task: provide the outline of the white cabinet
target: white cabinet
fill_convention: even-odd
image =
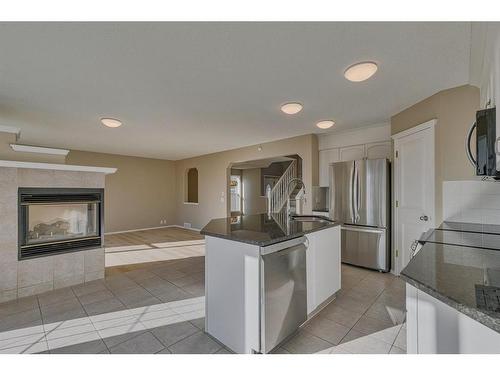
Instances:
[[[391,159],[392,151],[392,146],[391,142],[378,142],[376,143],[370,143],[365,145],[365,155],[367,159],[375,159],[384,158]]]
[[[391,159],[392,151],[392,145],[391,141],[387,141],[383,142],[376,142],[358,145],[321,150],[319,152],[319,186],[324,187],[329,187],[329,164],[341,161],[347,161],[365,159],[373,159],[384,158]]]
[[[500,354],[500,333],[493,330],[424,292],[408,284],[406,288],[407,326],[407,354]]]
[[[340,161],[344,161],[359,160],[364,158],[365,156],[365,145],[356,145],[354,146],[344,147],[340,148],[339,153],[339,155]]]
[[[306,255],[307,263],[307,307],[308,315],[324,302],[331,297],[341,288],[341,270],[340,249],[341,245],[340,236],[340,225],[306,235],[309,243]]]
[[[329,169],[328,167],[330,163],[336,162],[340,161],[339,156],[339,151],[338,147],[333,149],[319,151],[319,182],[320,186],[325,187],[329,187]]]

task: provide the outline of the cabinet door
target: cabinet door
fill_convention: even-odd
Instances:
[[[377,159],[382,158],[391,159],[392,151],[392,145],[390,141],[386,142],[382,142],[372,143],[366,144],[366,157],[369,159]]]
[[[345,161],[360,160],[365,158],[365,145],[357,145],[353,146],[345,147],[340,148],[339,156],[340,160],[341,161]]]
[[[335,227],[316,232],[306,235],[309,242],[306,255],[307,269],[307,306],[308,315],[312,312],[341,288],[341,271],[340,248],[341,244],[340,239],[340,226]]]
[[[329,164],[335,162],[339,161],[339,148],[324,150],[319,151],[319,186],[324,187],[329,187]]]
[[[340,234],[340,226],[336,226],[322,231],[315,232],[315,247],[316,251],[315,258],[315,272],[316,286],[315,290],[316,298],[316,306],[318,306],[329,298],[340,289],[341,277],[341,268],[340,249],[341,245]]]

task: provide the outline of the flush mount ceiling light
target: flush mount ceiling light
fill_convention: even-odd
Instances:
[[[281,106],[281,111],[287,114],[291,115],[299,113],[303,108],[303,106],[301,103],[297,102],[288,102],[290,103],[286,103]]]
[[[347,68],[344,73],[345,78],[350,81],[355,82],[360,82],[364,81],[368,79],[374,75],[378,69],[377,63],[369,61],[365,61],[367,62],[362,62],[354,64]]]
[[[330,120],[322,120],[317,123],[316,126],[321,129],[327,129],[332,127],[335,123],[334,121]]]
[[[112,118],[101,118],[101,123],[106,126],[112,128],[116,128],[122,125],[122,122],[119,120]]]

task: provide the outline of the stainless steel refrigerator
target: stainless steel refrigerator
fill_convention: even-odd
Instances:
[[[390,172],[390,162],[386,159],[372,159],[333,163],[330,166],[330,218],[343,223],[342,232],[341,258],[342,262],[374,269],[386,272],[390,270]]]

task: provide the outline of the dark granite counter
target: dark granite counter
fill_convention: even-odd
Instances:
[[[319,208],[317,209],[313,209],[313,212],[316,212],[329,213],[329,209],[327,208]]]
[[[280,220],[284,216],[278,214],[270,217],[266,214],[257,214],[253,215],[244,215],[233,217],[221,218],[212,220],[202,229],[200,233],[207,236],[217,237],[240,242],[248,243],[262,247],[299,237],[309,233],[335,226],[340,225],[340,223],[329,221],[308,221]]]
[[[500,333],[500,235],[491,234],[500,228],[495,226],[488,227],[488,232],[457,231],[457,227],[464,228],[464,226],[451,223],[444,223],[439,228],[427,234],[423,240],[424,244],[422,248],[401,273],[401,277],[410,284],[443,302],[492,329]],[[475,230],[484,230],[484,227],[476,227]],[[470,226],[466,229],[475,229]]]

